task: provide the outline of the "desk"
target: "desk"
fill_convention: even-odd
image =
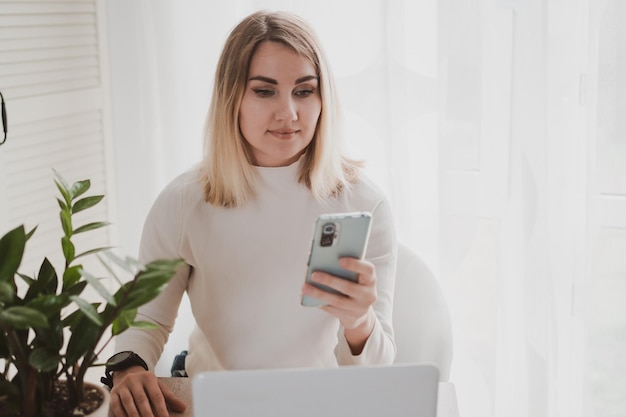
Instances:
[[[454,384],[446,382],[440,382],[438,390],[438,408],[437,417],[459,417]],[[182,400],[189,406],[184,413],[170,413],[170,417],[192,417],[191,394],[191,378],[158,378],[163,382]]]

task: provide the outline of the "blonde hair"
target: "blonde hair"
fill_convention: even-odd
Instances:
[[[249,66],[257,45],[266,41],[278,42],[289,47],[312,62],[318,73],[322,107],[315,134],[304,155],[298,174],[298,180],[309,188],[316,199],[321,200],[335,196],[357,179],[360,163],[343,156],[340,151],[340,110],[332,74],[315,34],[309,26],[298,16],[284,12],[271,12],[259,11],[245,18],[233,29],[226,41],[216,69],[212,98],[205,127],[205,151],[202,163],[205,198],[211,204],[224,207],[239,207],[254,196],[255,176],[251,152],[239,129],[239,109],[247,84]]]

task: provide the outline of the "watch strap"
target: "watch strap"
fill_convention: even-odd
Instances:
[[[135,366],[140,366],[147,370],[148,370],[148,366],[144,360],[137,354],[131,351],[125,351],[117,353],[109,358],[105,364],[105,376],[100,378],[102,383],[111,389],[113,386],[113,381],[112,372],[126,369]],[[123,360],[118,358],[123,357]]]

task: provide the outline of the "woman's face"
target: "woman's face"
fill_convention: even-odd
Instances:
[[[258,45],[250,64],[248,81],[239,111],[239,124],[241,132],[251,149],[255,165],[268,167],[287,166],[298,160],[313,138],[321,110],[321,99],[319,91],[318,78],[313,64],[306,58],[280,43],[265,41]]]

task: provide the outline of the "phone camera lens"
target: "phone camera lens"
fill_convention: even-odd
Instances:
[[[322,226],[322,234],[320,244],[323,248],[324,247],[332,246],[335,236],[335,225],[332,223],[328,223]]]

